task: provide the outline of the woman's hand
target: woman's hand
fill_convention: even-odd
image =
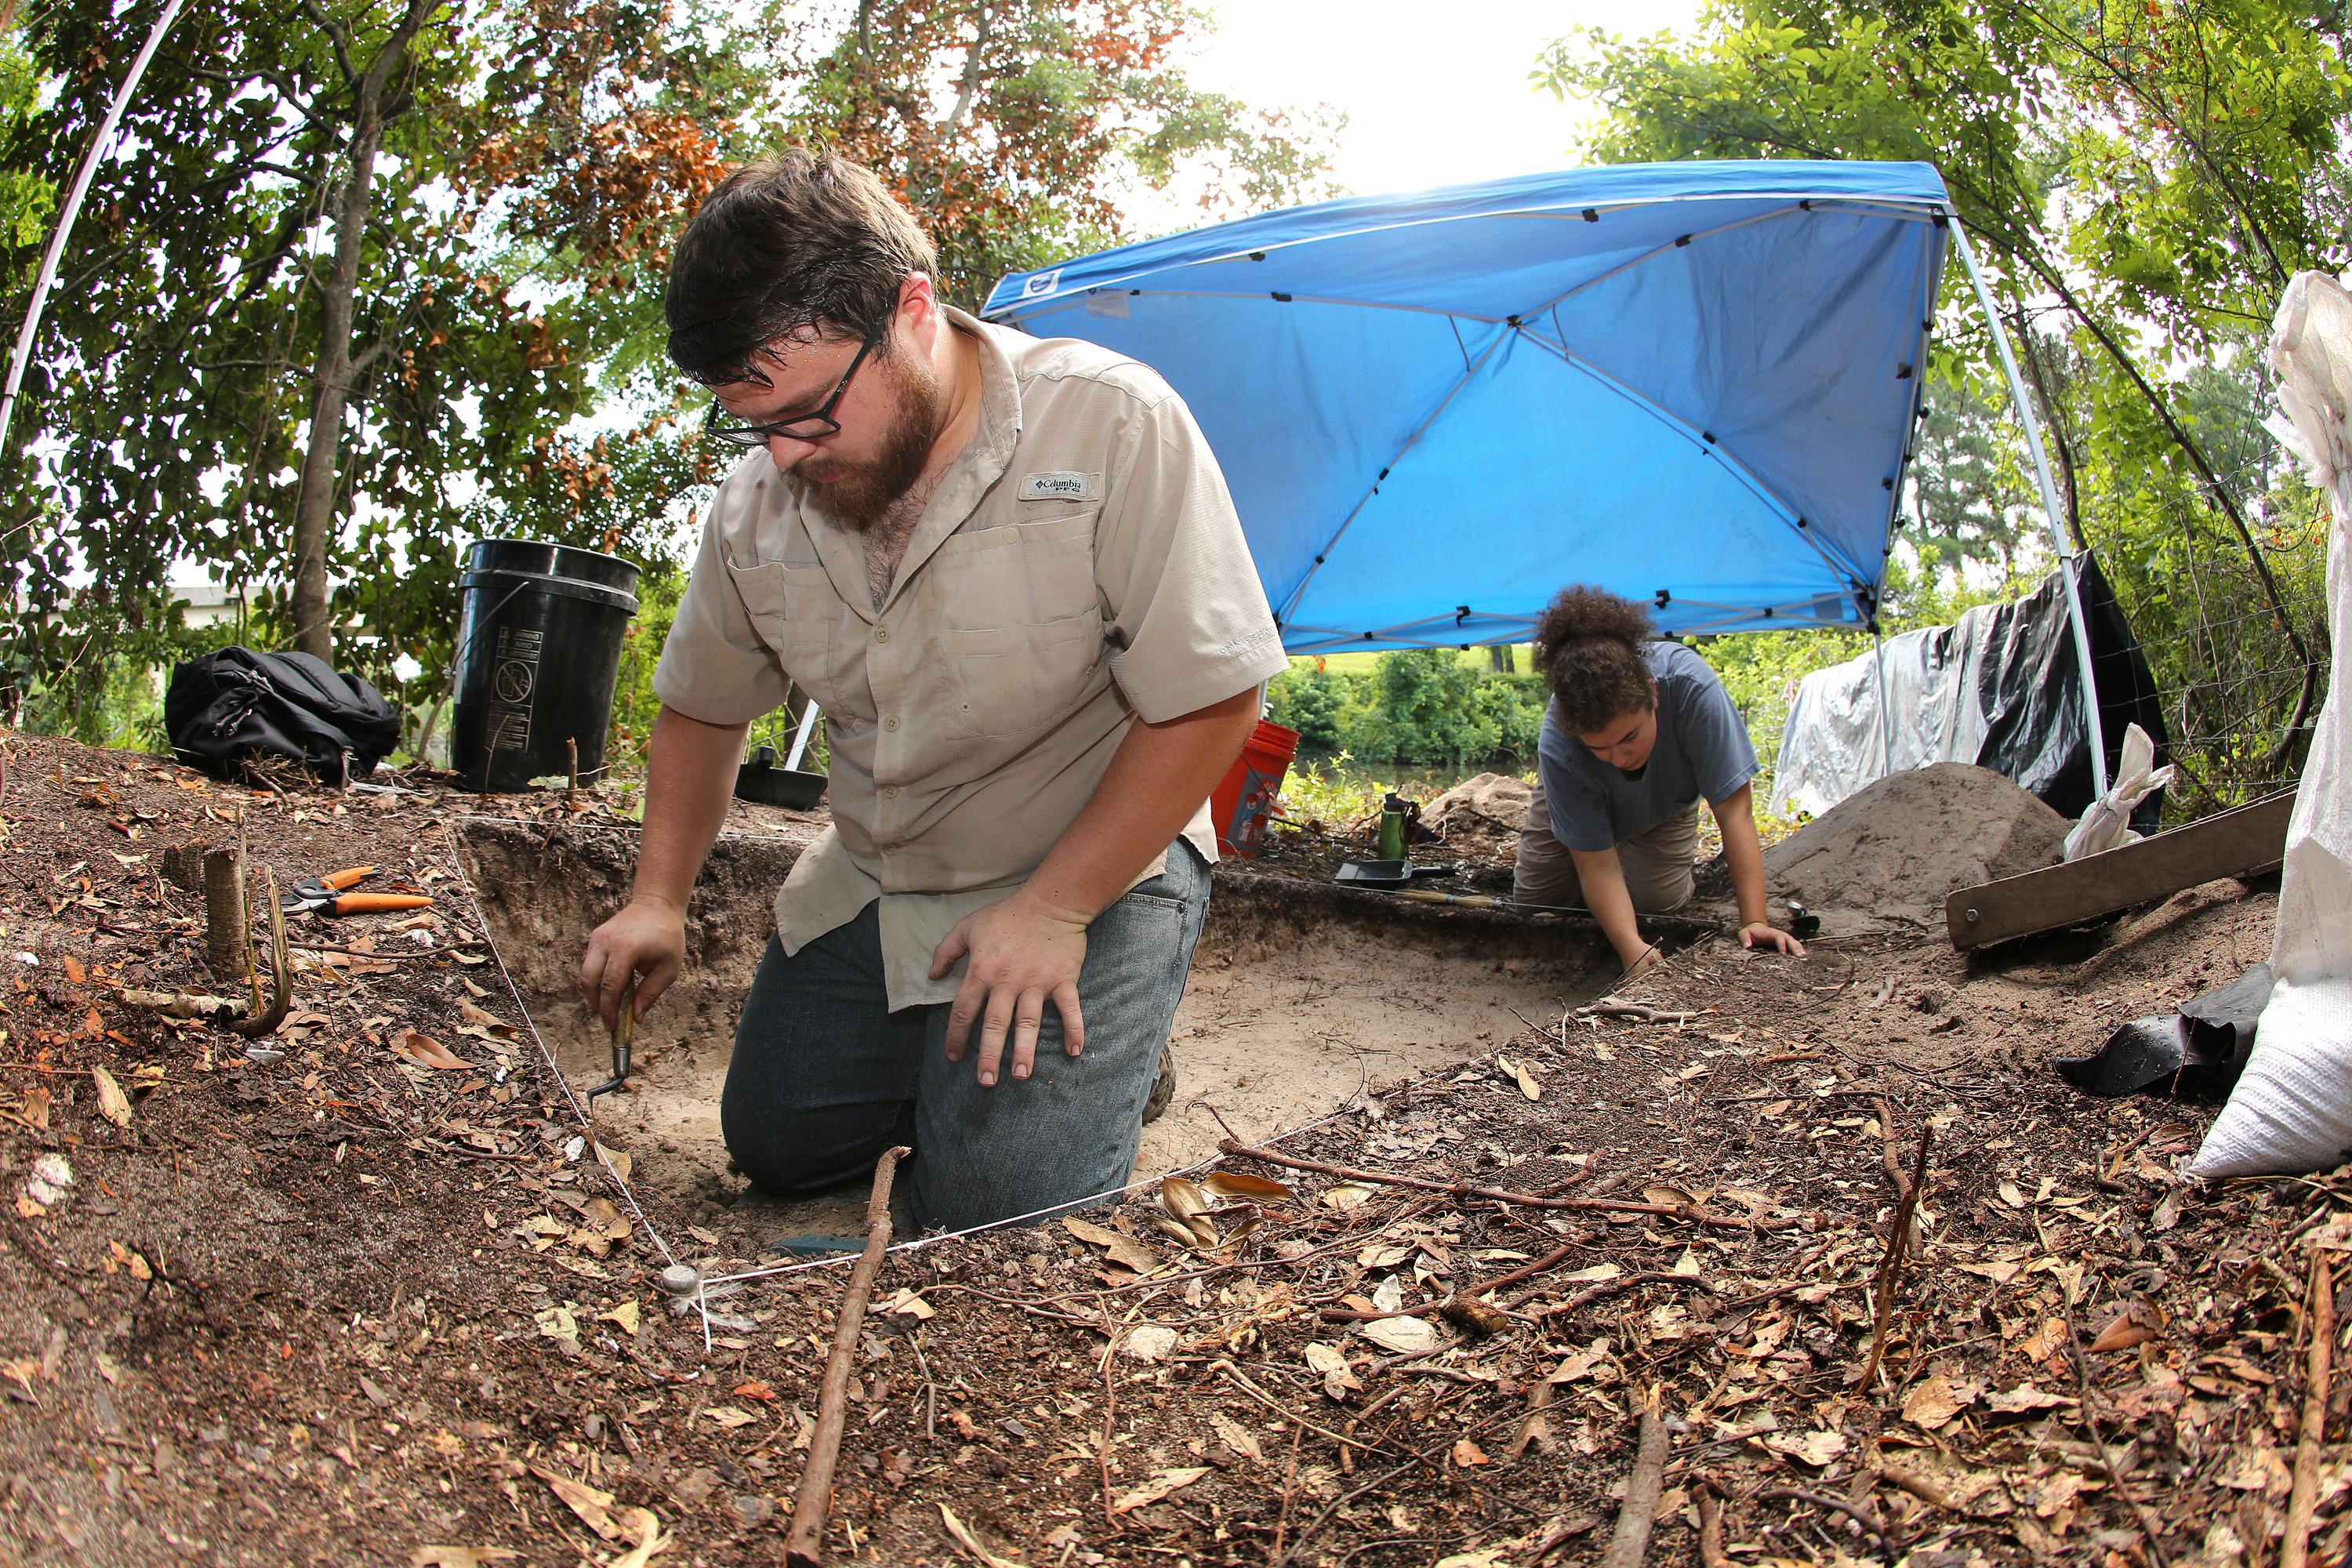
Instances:
[[[1738,937],[1743,947],[1760,950],[1769,949],[1787,955],[1801,957],[1805,955],[1806,950],[1801,942],[1792,935],[1775,927],[1766,920],[1748,922],[1739,929]]]

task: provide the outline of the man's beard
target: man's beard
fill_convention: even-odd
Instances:
[[[808,492],[829,520],[861,533],[880,521],[919,479],[943,424],[937,402],[939,377],[921,355],[894,351],[887,363],[893,396],[892,424],[879,457],[870,463],[835,463],[819,454],[796,465],[795,473],[805,479],[824,479],[827,482],[811,485]]]

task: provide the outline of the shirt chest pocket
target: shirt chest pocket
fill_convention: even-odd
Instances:
[[[827,710],[838,710],[849,689],[840,664],[845,649],[838,622],[847,614],[822,565],[769,562],[729,568],[756,635],[772,651],[787,677]]]
[[[971,530],[945,542],[930,563],[949,692],[946,728],[956,735],[979,738],[1011,737],[1044,728],[1070,713],[1093,693],[1105,656],[1101,605],[1094,572],[1093,531],[1098,506],[1057,512],[1048,519]]]

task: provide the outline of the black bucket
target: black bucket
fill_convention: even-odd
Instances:
[[[452,763],[467,788],[493,792],[520,791],[534,777],[568,775],[574,764],[583,782],[601,775],[624,634],[637,607],[638,566],[613,556],[565,546],[511,540],[475,542],[460,581],[462,611],[457,656],[458,684],[452,731]]]

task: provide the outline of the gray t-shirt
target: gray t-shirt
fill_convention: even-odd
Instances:
[[[1597,852],[1638,837],[1703,799],[1713,805],[1729,797],[1756,774],[1759,765],[1744,721],[1715,672],[1696,652],[1681,644],[1661,640],[1647,644],[1643,651],[1657,687],[1658,737],[1652,755],[1637,778],[1598,760],[1562,720],[1556,699],[1548,710],[1539,740],[1539,770],[1555,837],[1569,849]]]

